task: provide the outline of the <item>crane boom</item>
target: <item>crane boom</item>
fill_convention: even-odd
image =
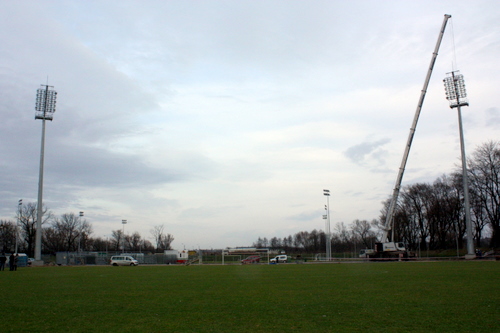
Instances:
[[[387,214],[384,233],[380,242],[384,243],[388,241],[389,231],[391,231],[391,241],[394,241],[394,231],[393,229],[394,213],[399,194],[402,181],[408,157],[421,110],[424,100],[430,79],[444,33],[448,19],[451,18],[451,15],[445,14],[436,45],[434,50],[421,93],[415,114],[406,145],[401,164],[394,188],[392,197]]]

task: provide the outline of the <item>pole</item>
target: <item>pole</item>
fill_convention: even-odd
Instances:
[[[82,217],[84,216],[84,212],[82,211],[80,211],[79,214],[79,230],[78,247],[78,255],[80,255],[81,249],[81,244],[82,228]]]
[[[328,239],[328,209],[326,204],[324,208],[325,210],[325,215],[324,213],[323,218],[325,221],[325,260],[328,260]]]
[[[470,210],[469,189],[468,183],[467,168],[464,137],[461,113],[461,109],[460,104],[457,108],[458,112],[459,127],[460,135],[461,150],[462,168],[463,185],[464,195],[464,201],[465,217],[467,233],[467,252],[468,256],[475,256],[472,231],[472,226],[470,214]]]
[[[41,227],[42,223],[43,205],[42,201],[43,195],[43,185],[44,163],[44,152],[45,134],[45,130],[46,120],[42,118],[42,128],[41,147],[40,158],[39,179],[38,190],[37,213],[36,229],[35,248],[35,260],[41,260],[41,248],[42,232]]]
[[[16,222],[15,235],[15,251],[16,255],[18,253],[19,233],[19,225],[21,217],[22,211],[22,200],[21,198],[18,202],[18,217]]]
[[[470,206],[469,191],[467,169],[467,165],[465,147],[465,143],[461,111],[461,106],[467,106],[469,105],[466,99],[465,88],[462,75],[455,76],[455,72],[451,72],[451,77],[445,79],[445,88],[449,97],[455,97],[454,99],[450,99],[450,108],[456,107],[457,109],[459,128],[461,151],[462,173],[464,197],[464,210],[466,226],[467,250],[466,258],[475,258],[472,226],[470,212]]]
[[[331,259],[331,232],[330,225],[331,227],[330,220],[329,199],[329,196],[327,196],[327,240],[326,238],[327,244],[326,243],[327,249],[327,260],[330,261]]]
[[[327,212],[326,217],[325,233],[326,239],[326,260],[329,261],[331,260],[331,244],[330,223],[329,201],[330,191],[324,188],[323,193],[325,197],[326,195],[327,199],[327,204],[325,208]]]
[[[125,225],[127,222],[127,220],[122,220],[123,227],[122,242],[122,253],[124,253],[125,247],[125,233],[124,231]]]
[[[49,86],[47,84],[45,87],[44,109],[43,107],[44,113],[42,119],[42,132],[41,143],[40,158],[39,179],[38,190],[37,213],[35,246],[35,260],[40,262],[41,258],[42,229],[43,200],[43,184],[44,162],[44,151],[45,139],[46,117]]]

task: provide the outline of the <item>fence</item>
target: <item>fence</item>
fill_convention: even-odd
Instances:
[[[115,252],[56,252],[56,265],[108,265],[110,258],[114,255],[124,255],[123,253]],[[333,263],[391,261],[397,261],[402,259],[396,258],[384,258],[378,259],[356,258],[331,258],[329,262],[320,256],[305,257],[292,257],[289,263]],[[202,255],[201,261],[197,255],[190,256],[188,263],[196,262],[196,264],[241,264],[241,260],[246,256],[238,255],[227,255],[223,258],[221,254],[211,254]],[[159,265],[163,265],[176,264],[177,259],[176,256],[161,254],[125,253],[125,255],[129,255],[138,260],[140,264]],[[464,257],[417,257],[413,258],[405,258],[404,261],[445,261],[464,260]],[[476,259],[487,260],[500,260],[500,256],[492,256],[481,257]],[[262,260],[260,264],[267,264],[268,260]],[[43,258],[47,264],[49,259]]]
[[[177,260],[176,256],[161,254],[127,253],[113,252],[56,252],[56,265],[108,265],[111,257],[115,255],[126,255],[131,256],[141,264],[175,264]]]

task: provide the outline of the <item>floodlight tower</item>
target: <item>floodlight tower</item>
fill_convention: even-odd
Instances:
[[[53,121],[53,114],[55,111],[57,92],[53,90],[53,86],[45,85],[41,85],[42,88],[37,89],[36,105],[35,110],[36,110],[35,119],[42,119],[42,125],[41,147],[40,158],[39,180],[38,189],[37,216],[36,227],[35,250],[35,260],[40,262],[41,258],[42,228],[42,216],[43,210],[42,208],[43,204],[42,200],[43,196],[43,181],[44,159],[45,131],[45,124],[46,120]]]
[[[326,214],[324,217],[326,221],[325,220],[325,224],[326,248],[326,260],[329,261],[331,260],[331,244],[330,223],[329,201],[330,192],[328,189],[324,189],[323,192],[324,196],[326,196],[327,200],[327,205],[325,205]]]
[[[462,73],[458,75],[458,71],[452,71],[450,75],[443,80],[445,86],[446,98],[449,100],[450,108],[457,108],[458,116],[460,139],[461,148],[462,170],[464,197],[464,203],[467,237],[467,257],[475,257],[472,232],[472,227],[470,213],[469,188],[468,185],[467,169],[464,138],[462,121],[461,110],[461,106],[469,106],[463,77]]]

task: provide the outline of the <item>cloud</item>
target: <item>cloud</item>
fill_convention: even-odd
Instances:
[[[498,128],[498,125],[500,125],[500,111],[498,108],[494,107],[495,108],[490,108],[486,110],[487,116],[486,122],[486,126]]]
[[[390,142],[391,139],[385,138],[374,141],[368,141],[349,147],[345,152],[344,150],[344,155],[348,158],[354,163],[361,165],[369,165],[374,167],[379,165],[383,165],[386,157],[387,157],[387,151],[381,148],[386,144]],[[375,161],[377,163],[372,163]]]

